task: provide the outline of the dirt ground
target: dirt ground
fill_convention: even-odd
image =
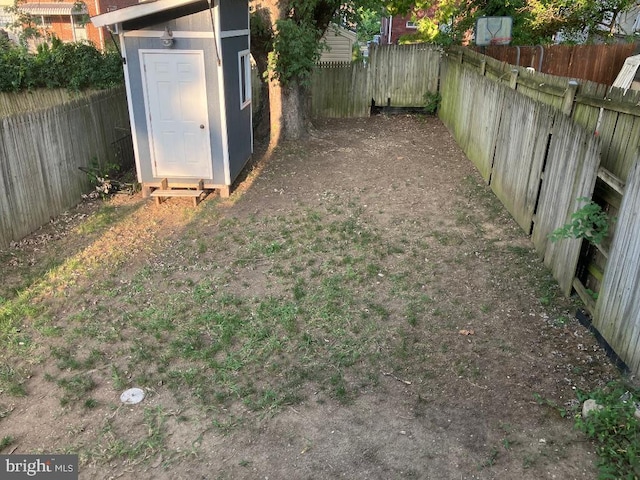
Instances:
[[[296,222],[306,212],[319,212],[318,236],[331,228],[331,219],[355,211],[354,235],[374,231],[382,244],[397,247],[379,255],[378,270],[359,285],[359,294],[385,313],[366,338],[375,338],[372,360],[357,359],[343,370],[347,402],[312,381],[299,386],[299,400],[281,404],[271,412],[249,412],[241,402],[225,404],[242,422],[230,428],[213,428],[210,413],[157,380],[146,383],[148,398],[136,406],[119,406],[112,365],[129,354],[114,343],[92,370],[97,408],[61,407],[59,390],[47,375],[60,375],[41,331],[36,332],[26,361],[14,367],[29,370],[24,398],[0,393],[0,434],[15,439],[0,453],[69,452],[99,449],[108,434],[125,439],[144,434],[143,408],[161,407],[166,419],[162,445],[134,458],[125,455],[81,456],[80,479],[169,479],[585,479],[596,478],[594,446],[573,428],[577,391],[592,391],[619,376],[593,337],[574,318],[577,303],[561,298],[533,250],[528,238],[502,208],[437,117],[380,117],[366,119],[322,121],[307,141],[283,147],[258,165],[227,202],[212,196],[196,209],[177,198],[158,205],[138,197],[118,196],[110,201],[110,214],[119,219],[82,235],[77,228],[101,214],[99,202],[84,204],[3,253],[3,297],[11,299],[11,289],[25,288],[25,271],[46,271],[53,254],[59,259],[75,257],[88,264],[116,249],[119,268],[109,272],[114,294],[102,295],[95,268],[74,276],[74,280],[35,295],[34,302],[45,306],[56,328],[71,328],[79,312],[88,311],[114,319],[110,328],[123,330],[125,342],[133,342],[130,327],[119,316],[120,301],[145,273],[144,289],[158,289],[170,297],[172,286],[223,278],[215,287],[230,295],[278,298],[288,284],[276,272],[295,267],[300,255],[231,263],[245,252],[226,231],[238,225]],[[345,252],[314,251],[315,266]],[[255,378],[278,383],[265,369],[252,371]],[[421,298],[425,301],[410,315],[405,303]],[[117,423],[108,433],[102,426],[107,418]],[[295,275],[307,279],[303,268]],[[96,345],[106,342],[96,335]]]

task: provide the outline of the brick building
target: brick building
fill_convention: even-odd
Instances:
[[[381,29],[380,44],[399,44],[399,39],[403,36],[417,33],[417,21],[422,18],[433,15],[433,11],[431,10],[417,10],[403,16],[399,15],[387,17],[383,17],[381,21]]]
[[[106,44],[110,42],[110,36],[106,28],[95,28],[88,18],[93,16],[139,3],[137,0],[88,0],[84,2],[40,2],[33,0],[26,0],[20,4],[20,10],[32,16],[38,25],[45,33],[54,35],[64,42],[68,42],[88,40],[100,49],[104,49]]]

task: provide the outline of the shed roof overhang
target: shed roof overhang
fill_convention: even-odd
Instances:
[[[67,3],[21,3],[19,6],[19,10],[28,14],[35,15],[58,16],[79,15],[88,14],[87,7],[83,4]]]
[[[151,0],[95,16],[91,18],[93,25],[99,27],[130,23],[131,24],[137,26],[144,17],[156,18],[160,21],[164,21],[204,10],[210,6],[207,0]]]

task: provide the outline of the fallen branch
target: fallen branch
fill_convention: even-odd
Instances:
[[[403,380],[399,378],[395,375],[392,373],[380,372],[385,376],[389,376],[393,378],[398,381],[407,385],[411,385],[412,383],[411,381]]]

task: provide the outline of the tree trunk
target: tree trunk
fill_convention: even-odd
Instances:
[[[286,87],[281,86],[277,80],[269,79],[268,94],[262,89],[264,109],[268,109],[269,117],[263,114],[262,125],[266,119],[270,126],[270,147],[275,147],[280,141],[301,139],[310,130],[310,105],[308,91],[296,78],[288,80]],[[278,35],[276,20],[285,18],[286,11],[292,7],[286,0],[252,0],[252,41],[251,50],[261,75],[267,69],[268,61],[268,56],[272,48],[273,36]],[[335,0],[319,0],[313,13],[313,18],[308,18],[322,31],[326,30],[328,24],[339,5]]]
[[[296,140],[304,137],[308,130],[309,124],[308,113],[307,90],[296,80],[291,80],[287,87],[282,87],[276,80],[271,80],[269,86],[269,94],[271,126],[271,144],[275,146],[280,141]]]

